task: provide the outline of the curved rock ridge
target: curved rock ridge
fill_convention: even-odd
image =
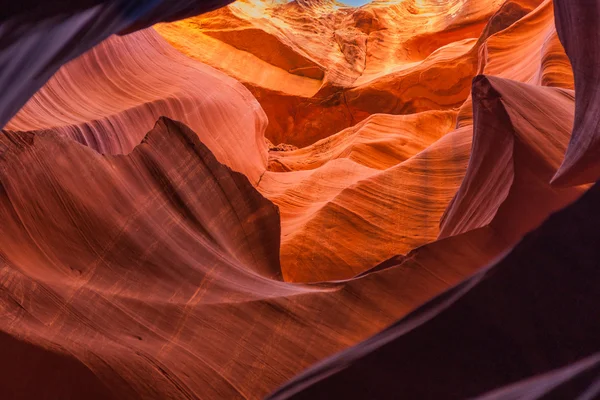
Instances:
[[[405,116],[375,115],[361,124],[302,149],[272,153],[271,160],[282,172],[267,171],[257,188],[278,206],[282,216],[282,270],[287,281],[313,281],[348,278],[361,272],[366,265],[378,263],[396,254],[404,254],[439,237],[448,237],[489,225],[500,234],[505,242],[512,245],[525,233],[538,225],[552,212],[565,206],[583,193],[587,187],[553,188],[549,183],[560,163],[568,142],[573,118],[574,96],[571,90],[526,84],[495,77],[479,76],[473,82],[475,125],[451,130],[454,112],[428,112]],[[374,160],[387,160],[381,155],[383,151],[392,153],[388,168]],[[395,121],[397,126],[376,130],[383,121]],[[366,138],[376,141],[378,146],[364,147]],[[364,148],[359,156],[354,156],[354,149]],[[366,246],[357,253],[358,243]]]
[[[155,28],[176,47],[190,56],[224,71],[245,84],[259,100],[269,118],[267,137],[275,144],[283,142],[299,146],[305,146],[355,124],[376,113],[404,114],[435,109],[459,108],[469,94],[469,81],[476,74],[478,39],[491,16],[499,9],[503,1],[489,0],[473,2],[453,1],[447,2],[410,0],[399,2],[373,2],[358,8],[340,7],[333,2],[303,2],[239,1],[226,8],[199,17],[170,24],[159,25]],[[493,19],[495,28],[486,30],[488,35],[513,23],[520,15],[507,14],[502,18]],[[528,1],[521,9],[535,8]]]
[[[543,1],[537,8],[533,7],[531,12],[525,15],[512,24],[488,37],[481,35],[486,39],[481,46],[478,55],[479,59],[478,74],[483,74],[505,78],[535,85],[558,87],[572,90],[574,87],[572,70],[568,58],[557,37],[554,21],[552,1]],[[470,95],[460,109],[458,120],[458,126],[468,126],[473,124],[472,105],[472,99]],[[513,6],[513,1],[507,1],[497,14],[497,19],[504,20],[503,11],[522,7]],[[495,28],[491,32],[505,25],[498,26],[492,21],[487,25]]]
[[[279,223],[277,208],[254,190],[244,175],[233,171],[220,164],[189,128],[163,117],[128,156],[105,156],[63,137],[55,129],[36,133],[3,131],[2,144],[2,181],[6,236],[3,240],[3,258],[11,263],[30,264],[28,272],[56,278],[65,275],[77,282],[84,283],[93,276],[95,268],[106,268],[111,258],[126,255],[117,253],[119,247],[129,247],[131,259],[141,261],[158,245],[172,243],[189,252],[190,243],[201,243],[206,249],[203,257],[186,254],[191,259],[206,259],[225,254],[259,274],[272,278],[280,277],[279,260]],[[132,237],[127,242],[128,232],[154,231],[166,237],[157,236],[153,242],[144,242],[141,237]],[[125,274],[152,274],[153,269],[145,270],[113,261]],[[58,193],[53,196],[38,196],[39,192],[50,191],[54,188]],[[29,175],[19,179],[14,178],[19,170],[30,171]],[[123,293],[136,293],[136,287],[123,287]],[[72,243],[82,240],[86,246],[71,248]],[[61,214],[66,219],[71,223],[60,224]],[[57,268],[61,265],[70,265],[72,270]],[[165,274],[166,270],[154,269],[154,273]],[[102,212],[113,217],[102,220]],[[94,255],[95,259],[88,260],[86,254]],[[226,284],[228,280],[220,280],[217,284]],[[77,218],[85,220],[85,224],[78,223]],[[28,238],[27,232],[36,234]],[[220,233],[217,225],[224,229]],[[155,292],[149,296],[160,296]]]
[[[561,87],[573,90],[573,79],[571,67],[568,58],[559,42],[554,22],[553,4],[552,0],[545,0],[530,12],[523,11],[523,16],[497,34],[490,35],[481,46],[479,72],[481,74],[491,75],[537,85]],[[509,1],[502,7],[512,9],[515,3]]]
[[[392,398],[399,393],[410,398],[470,398],[480,395],[487,399],[530,398],[594,398],[598,396],[597,354],[600,347],[597,337],[600,326],[592,316],[598,299],[598,238],[600,185],[596,184],[583,197],[551,217],[517,244],[505,257],[432,300],[378,335],[309,369],[274,393],[272,399],[303,398],[327,398],[333,393],[342,397]],[[536,61],[508,69],[498,62],[486,64],[482,68],[526,83],[489,76],[477,76],[473,83],[474,140],[471,158],[464,181],[442,220],[442,236],[451,239],[487,229],[512,244],[521,235],[514,230],[530,229],[543,219],[543,214],[564,206],[581,194],[586,188],[577,185],[593,179],[590,170],[578,165],[578,180],[561,178],[560,170],[553,180],[563,188],[555,188],[549,183],[562,162],[561,170],[569,161],[570,153],[565,151],[572,127],[593,136],[595,124],[594,102],[577,91],[578,84],[589,94],[593,83],[593,71],[584,76],[576,62],[592,65],[593,56],[585,60],[579,50],[584,31],[595,29],[596,2],[590,2],[587,15],[581,3],[572,10],[565,2],[556,1],[558,31],[562,42],[576,50],[579,60],[570,55],[575,70],[576,94],[566,89],[538,87],[538,84],[569,88],[570,74],[563,74],[568,65],[563,57],[548,57],[546,50],[556,51],[557,44],[551,29],[542,49],[541,58],[523,53],[525,59],[542,60],[540,70]],[[502,33],[510,34],[536,15],[547,15],[548,2]],[[470,126],[470,106],[459,111],[458,126]],[[586,120],[578,119],[582,104],[590,114]],[[485,62],[494,61],[493,53],[485,53],[489,46],[484,47]],[[575,148],[574,136],[568,146]],[[386,267],[395,268],[393,260]],[[574,99],[577,105],[573,114]]]
[[[594,182],[600,178],[600,164],[597,156],[600,149],[600,133],[598,132],[600,99],[596,88],[600,73],[597,69],[597,60],[600,56],[598,45],[600,38],[598,30],[600,14],[600,5],[594,0],[585,0],[574,4],[564,1],[555,1],[556,7],[556,23],[558,30],[558,34],[573,66],[577,102],[573,132],[564,160],[553,179],[553,184],[565,186]],[[581,44],[583,41],[590,44],[584,48]]]
[[[320,80],[291,69],[286,63],[306,63],[310,56],[316,64],[327,65],[316,96],[331,95],[343,88],[346,109],[353,110],[354,93],[372,109],[352,121],[352,126],[332,134],[339,126],[329,100],[310,106],[320,114],[307,119],[311,123],[328,120],[325,130],[315,125],[316,132],[327,137],[300,149],[285,145],[271,147],[268,170],[261,178],[257,188],[280,208],[282,219],[282,270],[286,280],[306,282],[349,278],[396,254],[404,254],[454,230],[462,232],[489,224],[491,219],[470,226],[460,210],[446,222],[440,221],[467,169],[473,126],[469,80],[478,72],[494,74],[535,85],[572,88],[573,84],[568,60],[556,38],[551,1],[523,1],[470,4],[460,10],[468,15],[470,6],[476,9],[469,23],[452,25],[445,5],[381,2],[355,9],[339,9],[331,2],[310,3],[241,2],[201,17],[157,27],[158,31],[179,49],[240,79],[257,97],[269,117],[268,138],[276,143],[281,139],[269,131],[282,118],[299,117],[279,97],[284,90],[287,97],[310,81]],[[340,80],[344,74],[335,55],[324,51],[323,29],[332,24],[334,28],[358,26],[379,38],[365,57],[367,65],[348,86]],[[526,197],[533,191],[544,206],[532,202],[533,213],[515,211],[523,222],[504,229],[506,243],[514,243],[521,235],[541,222],[549,213],[573,200],[585,189],[548,190],[545,195],[525,188]],[[550,136],[555,124],[540,120],[537,126],[523,128],[522,136],[538,137],[553,151],[552,167],[556,171],[556,157],[562,150]],[[525,160],[524,171],[518,174],[518,182],[545,180],[548,172],[538,168],[531,172]],[[409,47],[407,43],[435,43],[436,49],[424,50],[414,59],[398,53]],[[407,38],[397,31],[397,19],[405,20],[417,34]],[[426,9],[436,16],[427,27],[414,25],[422,18],[416,11]],[[515,193],[502,209],[502,218],[511,216],[518,197]],[[481,207],[481,212],[495,214],[505,198],[490,192],[485,195],[501,202],[489,209]],[[568,133],[568,122],[571,114],[558,123],[563,145]],[[279,90],[271,103],[255,91],[257,87],[273,92]],[[398,110],[424,98],[432,107]],[[314,15],[327,16],[333,21],[344,16],[344,22],[315,22]],[[517,100],[519,109],[529,108],[535,97]],[[312,136],[296,126],[291,131],[305,139]],[[391,54],[386,53],[389,65],[380,60],[387,42]],[[485,136],[487,127],[480,126],[475,134]],[[561,100],[557,106],[561,112],[569,106]],[[292,50],[303,56],[302,60],[287,53]],[[519,65],[509,64],[510,57],[518,59]],[[398,44],[399,37],[407,39]]]
[[[592,360],[569,366],[585,357],[593,357],[599,350],[600,321],[593,317],[600,297],[597,287],[600,276],[597,261],[600,256],[600,238],[596,233],[600,220],[597,204],[600,199],[600,185],[595,185],[576,202],[551,217],[538,228],[528,235],[503,258],[423,305],[401,320],[364,342],[309,369],[272,394],[268,399],[329,399],[332,392],[341,397],[387,399],[400,393],[409,398],[472,398],[505,385],[559,368],[572,368],[572,374],[588,367],[593,375],[582,376],[583,382],[574,381],[571,387],[558,387],[565,379],[564,371],[531,382],[527,388],[535,390],[531,396],[539,390],[547,390],[550,379],[558,393],[572,399],[586,384],[592,399],[597,396],[598,378]],[[486,398],[514,398],[500,392]]]
[[[87,395],[98,398],[260,398],[309,365],[377,332],[434,294],[455,283],[498,254],[505,245],[486,228],[431,244],[373,269],[355,279],[309,285],[280,282],[278,210],[255,190],[246,177],[219,163],[193,132],[182,124],[162,117],[141,143],[126,155],[102,155],[51,130],[32,133],[3,131],[0,140],[0,216],[4,224],[0,245],[1,306],[0,346],[11,346],[12,357],[2,359],[2,370],[14,368],[13,358],[19,360],[16,371],[28,371],[28,379],[0,378],[3,389],[17,391],[25,398],[39,394],[39,387],[26,382],[45,382],[45,396],[78,398]],[[56,374],[47,375],[46,366],[56,368]],[[75,376],[82,382],[69,384]]]
[[[504,388],[498,389],[477,398],[481,400],[504,399],[527,398],[532,400],[554,398],[597,398],[600,394],[600,390],[597,383],[600,382],[600,352],[572,364],[541,375],[532,377]]]
[[[361,7],[348,7],[334,0],[243,0],[199,17],[146,29],[147,25],[212,10],[226,2],[105,0],[24,2],[0,8],[0,71],[2,118],[7,119],[44,83],[0,133],[0,317],[0,391],[10,398],[259,399],[281,386],[271,398],[444,398],[574,397],[597,394],[598,318],[598,185],[590,188],[595,176],[595,44],[598,4],[584,1],[570,7],[560,0],[402,0],[376,1]],[[58,67],[97,43],[78,58]]]
[[[283,273],[286,280],[306,282],[349,278],[364,271],[366,266],[374,265],[396,254],[405,254],[417,247],[435,240],[439,232],[439,220],[460,184],[469,158],[471,131],[460,128],[436,140],[434,136],[429,138],[431,144],[422,150],[413,147],[414,155],[383,171],[363,166],[346,158],[340,158],[327,163],[318,169],[280,173],[266,172],[257,188],[279,207],[282,217],[282,239],[281,256]]]
[[[10,119],[25,103],[63,64],[85,52],[114,33],[144,28],[161,21],[171,21],[196,15],[213,10],[228,4],[230,0],[150,0],[146,1],[128,0],[32,0],[14,1],[6,0],[1,2],[0,27],[0,85],[3,93],[0,99],[0,128],[3,128]]]
[[[459,114],[458,129],[454,129],[456,110],[435,110],[406,115],[374,114],[355,125],[307,147],[294,151],[271,151],[269,165],[274,171],[265,172],[267,147],[262,138],[266,122],[260,107],[247,91],[233,80],[174,51],[150,29],[120,38],[112,38],[63,68],[9,124],[10,128],[26,131],[51,127],[104,153],[112,154],[130,151],[158,116],[167,115],[189,124],[220,161],[247,175],[260,191],[279,207],[282,215],[282,269],[285,280],[307,282],[350,278],[397,254],[404,254],[437,238],[440,233],[439,221],[460,183],[467,167],[472,129]],[[421,76],[434,72],[446,60],[444,50],[451,56],[456,49],[464,47],[474,74],[479,64],[484,69],[494,65],[496,52],[488,49],[485,61],[475,50],[503,37],[524,36],[530,23],[541,27],[543,35],[552,29],[548,3],[529,2],[506,2],[482,25],[483,31],[476,45],[470,39],[425,55],[417,67]],[[202,26],[221,38],[224,22],[238,21],[231,26],[247,26],[249,22],[240,17],[258,8],[281,7],[282,23],[299,20],[298,8],[329,14],[336,12],[331,4],[241,4],[211,13]],[[362,75],[359,80],[377,82],[399,74],[393,71],[387,74]],[[402,13],[396,6],[379,4],[377,13]],[[446,99],[454,95],[435,88],[436,80],[422,78]],[[512,229],[515,239],[534,224]],[[235,35],[260,37],[255,29],[247,32],[245,28]],[[244,54],[265,49],[255,46],[245,50]],[[318,42],[313,38],[304,44],[306,49]],[[542,56],[538,64],[529,63],[543,72]],[[483,12],[480,4],[474,13],[479,16]],[[381,207],[377,199],[385,199],[386,207]],[[72,101],[62,101],[68,91]],[[399,82],[411,82],[406,74]],[[327,114],[327,105],[320,105],[321,111]],[[356,250],[361,246],[367,248],[358,255]],[[492,46],[506,52],[507,46]],[[285,17],[287,8],[296,11]],[[385,98],[380,92],[374,98]],[[540,78],[535,84],[545,84]]]
[[[441,221],[440,237],[446,237],[489,225],[504,236],[508,243],[514,243],[526,232],[538,225],[552,212],[563,207],[584,192],[585,187],[554,188],[550,186],[550,182],[562,159],[569,139],[573,118],[574,92],[563,89],[530,85],[496,77],[480,75],[473,80],[473,98],[474,120],[473,143],[468,167],[461,185]]]
[[[333,160],[344,158],[373,169],[384,170],[404,161],[425,149],[434,142],[453,129],[456,124],[457,111],[429,111],[415,114],[403,115],[376,114],[355,125],[308,146],[298,149],[271,150],[269,156],[269,171],[284,172],[316,169]]]
[[[264,133],[267,123],[264,113],[252,95],[240,84],[231,78],[207,66],[187,58],[169,45],[152,28],[123,36],[113,36],[82,56],[64,66],[39,90],[7,125],[6,129],[22,131],[42,130],[49,128],[105,154],[129,153],[140,141],[160,116],[164,115],[188,124],[220,161],[237,171],[242,172],[255,184],[265,170],[267,161],[267,147],[264,141]]]
[[[244,83],[258,99],[270,119],[267,136],[273,142],[305,146],[355,124],[376,113],[405,114],[435,109],[450,109],[469,104],[470,80],[478,73],[497,75],[530,83],[572,88],[573,82],[568,60],[558,40],[554,27],[552,1],[521,0],[500,2],[454,2],[376,2],[357,8],[340,8],[330,3],[300,4],[293,2],[286,4],[265,1],[239,2],[219,11],[176,23],[157,26],[158,31],[184,53],[222,70]],[[323,78],[305,76],[307,56],[323,71]],[[359,72],[345,67],[359,65]],[[347,49],[352,49],[352,56],[344,55]],[[323,38],[334,38],[332,44]],[[428,23],[421,21],[427,15]]]

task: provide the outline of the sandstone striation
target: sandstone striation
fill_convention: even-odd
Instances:
[[[58,133],[105,154],[127,154],[138,144],[160,116],[166,116],[183,122],[193,129],[221,162],[246,175],[253,183],[257,183],[267,164],[267,146],[263,139],[267,122],[264,113],[252,95],[238,82],[207,66],[189,59],[171,47],[152,28],[123,36],[113,36],[82,56],[64,66],[33,96],[7,125],[6,129],[17,131],[37,131],[51,128]]]
[[[226,8],[174,24],[160,25],[155,28],[177,48],[192,57],[224,71],[244,83],[255,95],[265,110],[270,122],[266,136],[274,143],[284,142],[300,146],[305,146],[355,124],[376,113],[401,114],[460,106],[469,93],[470,80],[476,73],[477,61],[475,45],[488,20],[502,4],[500,0],[439,2],[434,0],[376,2],[354,9],[329,0],[317,2],[293,1],[239,1]],[[505,25],[515,21],[501,21]]]
[[[411,398],[471,398],[534,375],[548,373],[595,354],[598,350],[599,319],[592,317],[600,296],[596,288],[600,272],[597,267],[599,243],[595,234],[600,218],[597,208],[600,187],[596,184],[583,198],[555,215],[523,239],[508,255],[420,307],[385,330],[348,351],[339,354],[309,369],[272,395],[269,399],[325,399],[333,393],[342,397],[393,398],[396,392]],[[570,398],[587,386],[592,399],[597,397],[597,373],[569,390],[562,391],[563,395]],[[544,391],[536,392],[549,383],[538,379],[529,385],[531,398],[546,398]],[[496,392],[486,399],[519,398]],[[551,379],[556,387],[566,376],[555,373]],[[573,366],[574,372],[583,366]],[[557,387],[554,395],[562,392]]]
[[[255,190],[246,177],[219,163],[188,127],[164,117],[128,155],[102,155],[51,130],[32,133],[4,132],[1,137],[0,176],[0,216],[4,222],[1,240],[2,331],[21,344],[13,350],[22,370],[29,370],[30,381],[49,382],[38,362],[56,365],[60,373],[44,392],[51,397],[89,395],[119,398],[259,398],[313,363],[377,332],[448,285],[459,281],[502,250],[502,245],[490,234],[467,235],[456,244],[454,238],[411,253],[398,268],[379,267],[353,280],[304,285],[282,282],[279,261],[279,218],[276,207]],[[38,393],[36,387],[0,381],[30,398]],[[71,377],[81,375],[88,385],[68,385]],[[11,367],[12,359],[2,358],[2,371]],[[476,253],[467,252],[463,245],[470,245]],[[454,260],[447,264],[437,260]]]
[[[126,0],[27,0],[18,1],[3,0],[0,4],[2,11],[0,15],[0,82],[3,92],[0,102],[0,127],[4,127],[7,122],[40,87],[66,62],[80,55],[114,33],[127,32],[146,27],[161,21],[170,21],[210,11],[228,4],[230,0],[180,0],[170,1],[156,0],[148,1]]]
[[[449,228],[458,233],[492,223],[490,217],[461,231],[460,199],[450,202],[462,182],[461,196],[474,169],[487,181],[487,173],[479,169],[477,158],[469,159],[472,136],[485,135],[484,143],[495,157],[502,157],[498,145],[510,152],[514,121],[499,116],[505,126],[494,126],[500,142],[490,143],[486,125],[474,129],[470,81],[478,74],[493,75],[528,84],[523,90],[534,93],[537,86],[573,89],[573,80],[567,56],[559,43],[553,21],[552,1],[469,2],[468,4],[423,2],[375,2],[359,8],[347,8],[333,2],[239,2],[214,12],[170,25],[159,25],[156,29],[180,50],[237,78],[256,95],[270,122],[265,135],[272,143],[308,144],[312,135],[295,122],[291,132],[302,137],[302,142],[275,131],[281,117],[306,118],[324,138],[299,149],[270,150],[268,168],[257,189],[279,206],[282,218],[282,268],[285,279],[306,282],[348,278],[396,254],[403,254],[446,235]],[[519,172],[525,181],[555,173],[567,142],[573,113],[572,93],[542,89],[523,100],[511,92],[511,100],[521,112],[546,94],[563,93],[572,101],[549,102],[551,121],[544,121],[544,114],[538,115],[538,126],[518,126],[525,138],[530,136],[542,158],[553,157],[545,174],[537,166],[534,172]],[[319,81],[319,90],[303,101],[343,93],[344,105],[352,117],[347,128],[340,124],[329,100],[319,101],[316,114],[301,114],[289,108],[279,109],[285,103],[264,78],[271,78],[278,89],[299,93],[300,79]],[[532,202],[537,218],[523,209],[516,218],[529,218],[531,222],[515,225],[511,217],[510,232],[505,233],[507,243],[514,243],[522,234],[539,224],[549,213],[575,199],[586,188],[558,190],[560,199],[545,201],[543,208]],[[327,29],[344,32],[359,29],[368,44],[362,68],[348,68],[364,59],[357,57],[339,58],[344,48],[326,44]],[[483,188],[478,181],[470,190],[481,190],[500,204],[479,208],[479,212],[494,216],[506,196]],[[322,78],[300,73],[282,61],[304,69],[308,60],[325,67]],[[270,38],[257,47],[254,41],[256,29],[267,32]],[[260,68],[246,68],[249,57],[260,61]],[[507,193],[513,182],[512,177],[497,188]],[[558,144],[552,135],[555,128],[562,133]],[[308,23],[310,16],[321,16],[318,22]],[[357,243],[368,245],[357,254]],[[356,40],[363,36],[354,34],[343,36]],[[542,200],[547,195],[532,188]],[[484,149],[476,151],[487,161]],[[519,202],[514,194],[507,202]],[[288,52],[303,55],[302,61]],[[251,71],[260,72],[260,80]]]
[[[548,398],[597,397],[600,325],[595,312],[599,299],[598,187],[596,70],[598,7],[596,0],[380,0],[355,8],[332,0],[281,0],[197,1],[25,0],[3,4],[0,22],[0,267],[0,392],[8,398],[180,399],[395,398]]]

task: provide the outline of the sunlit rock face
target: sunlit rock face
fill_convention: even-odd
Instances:
[[[334,1],[239,1],[228,7],[199,17],[167,25],[159,25],[156,29],[177,48],[194,58],[220,69],[244,83],[255,95],[265,110],[270,122],[266,135],[274,144],[283,143],[305,146],[355,124],[376,113],[405,114],[435,109],[449,109],[459,107],[468,96],[471,78],[476,74],[477,62],[475,43],[488,20],[503,5],[501,0],[467,1],[411,1],[373,2],[359,8],[349,7]]]
[[[556,35],[552,1],[487,1],[415,1],[375,2],[356,8],[333,2],[237,2],[223,9],[172,24],[158,25],[155,29],[179,50],[193,58],[209,64],[241,81],[256,97],[270,121],[264,134],[272,144],[267,169],[256,188],[279,207],[282,227],[281,259],[284,278],[308,283],[328,279],[346,279],[364,271],[364,265],[374,265],[397,254],[405,254],[440,237],[490,225],[498,212],[515,206],[500,207],[505,203],[518,204],[520,196],[545,198],[544,207],[532,206],[533,213],[520,206],[507,232],[497,231],[509,243],[514,243],[525,232],[540,223],[552,210],[575,198],[548,187],[549,193],[531,188],[522,195],[516,184],[526,172],[513,173],[516,160],[526,157],[515,151],[512,136],[541,136],[532,145],[542,165],[551,162],[543,178],[556,172],[569,137],[573,114],[573,79],[568,59]],[[496,76],[527,84],[515,92],[542,91],[516,101],[510,125],[492,137],[486,114],[474,121],[471,81],[479,74]],[[519,122],[520,115],[534,102],[551,95],[557,98],[536,115],[531,128]],[[494,203],[482,208],[483,195]],[[495,168],[494,157],[505,167]]]
[[[512,398],[534,393],[534,398],[594,398],[597,382],[600,324],[597,319],[599,238],[598,177],[596,79],[599,4],[591,0],[575,4],[564,0],[378,0],[362,5],[325,0],[155,1],[25,1],[6,6],[0,25],[0,45],[2,125],[0,136],[0,340],[0,392],[11,398],[184,399],[393,398]]]

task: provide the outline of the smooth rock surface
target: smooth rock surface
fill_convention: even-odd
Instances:
[[[596,139],[595,65],[598,5],[594,1],[538,0],[379,0],[355,9],[330,0],[242,0],[221,9],[221,1],[28,1],[0,3],[0,122],[0,354],[0,391],[6,398],[245,399],[274,398],[523,398],[597,397],[598,322],[598,201]],[[201,16],[148,28],[152,24],[207,12]]]

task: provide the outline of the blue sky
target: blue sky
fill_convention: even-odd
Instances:
[[[368,3],[372,1],[370,0],[338,0],[342,3],[352,6],[360,6]]]

